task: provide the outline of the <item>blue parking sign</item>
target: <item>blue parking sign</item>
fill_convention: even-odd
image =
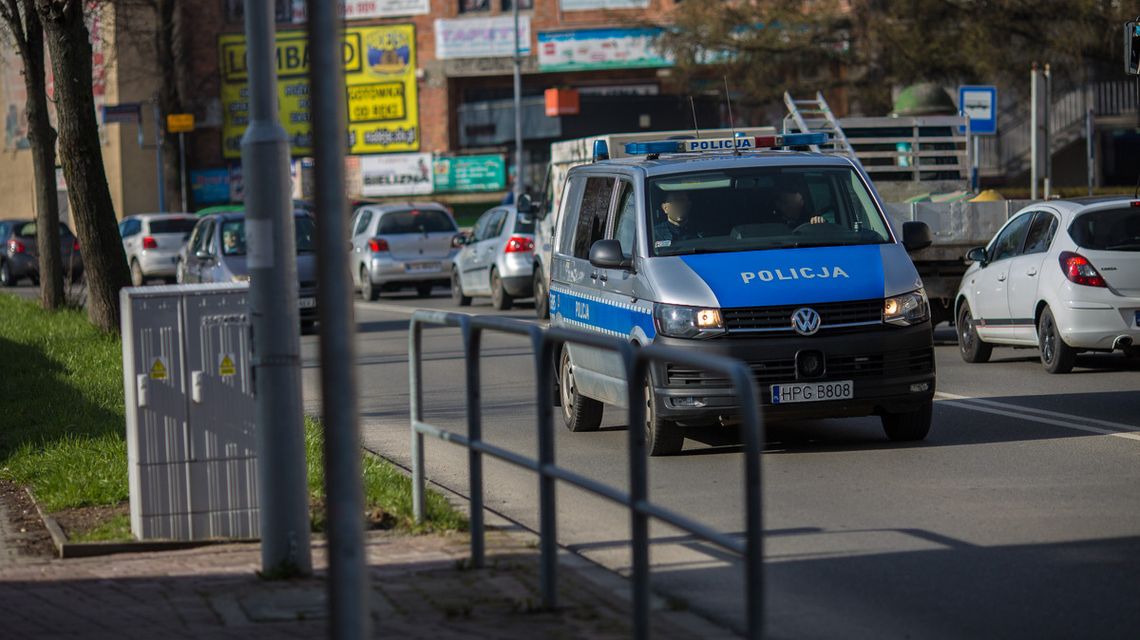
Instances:
[[[968,85],[959,87],[958,97],[960,114],[970,117],[970,132],[974,135],[996,135],[997,129],[997,90],[995,86],[986,86]],[[959,127],[959,132],[965,134],[965,127]]]

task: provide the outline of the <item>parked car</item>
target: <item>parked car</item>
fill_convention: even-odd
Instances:
[[[244,212],[230,212],[209,215],[199,218],[188,242],[182,250],[178,267],[178,283],[213,282],[237,282],[248,281],[250,276],[246,256],[247,238]],[[317,322],[315,239],[315,219],[307,213],[294,212],[297,257],[296,261],[299,284],[299,304],[302,327],[309,328]]]
[[[169,282],[175,282],[178,262],[181,252],[198,220],[193,214],[179,213],[159,213],[128,216],[120,222],[119,229],[134,286],[142,286],[147,279],[161,278]]]
[[[994,345],[1038,347],[1043,366],[1050,374],[1071,371],[1078,352],[1121,350],[1133,357],[1140,355],[1136,344],[1140,342],[1140,200],[1118,196],[1051,201],[1032,204],[1013,215],[986,247],[973,248],[966,257],[974,261],[962,279],[955,302],[959,348],[964,361],[976,363],[988,361]]]
[[[460,306],[470,305],[473,296],[490,296],[494,309],[505,310],[511,307],[515,298],[525,298],[533,295],[533,260],[535,221],[531,213],[518,213],[514,205],[497,207],[487,211],[478,219],[470,236],[464,236],[461,241],[462,248],[456,257],[451,276],[452,299]]]
[[[6,287],[15,286],[21,279],[28,279],[34,284],[39,284],[39,263],[36,236],[36,221],[23,219],[0,220],[0,286]],[[60,223],[60,241],[62,270],[65,278],[73,282],[81,278],[84,271],[79,242],[65,223]]]
[[[357,210],[352,220],[351,267],[355,286],[359,287],[364,300],[376,300],[381,291],[391,291],[409,287],[414,288],[421,297],[429,296],[434,286],[448,284],[454,257],[458,250],[456,240],[458,229],[452,216],[443,205],[435,203],[407,203],[403,204],[368,205]]]

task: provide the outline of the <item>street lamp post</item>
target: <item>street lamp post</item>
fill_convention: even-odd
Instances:
[[[514,199],[516,203],[523,192],[523,186],[525,178],[525,173],[523,163],[523,146],[521,96],[521,68],[522,62],[520,42],[520,32],[519,27],[520,23],[519,8],[520,0],[512,0],[512,5],[514,25],[514,95],[516,170],[514,189]]]

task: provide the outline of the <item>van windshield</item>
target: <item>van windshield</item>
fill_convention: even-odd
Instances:
[[[669,175],[648,180],[650,255],[661,256],[803,247],[878,244],[893,242],[889,229],[858,173],[844,167],[753,167],[742,169]]]

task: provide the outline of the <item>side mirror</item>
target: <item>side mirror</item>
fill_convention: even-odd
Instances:
[[[985,247],[976,247],[971,249],[970,249],[966,255],[967,260],[978,263],[983,266],[987,265],[988,258]]]
[[[201,260],[208,260],[214,258],[211,254],[204,250],[200,250],[195,253],[196,257]]]
[[[629,270],[632,266],[632,259],[624,255],[620,243],[614,239],[603,239],[595,242],[591,247],[589,254],[589,260],[592,265],[599,268]]]
[[[461,233],[453,236],[451,243],[452,248],[461,248],[469,243],[471,236]]]
[[[930,246],[933,242],[932,232],[927,224],[923,222],[913,221],[909,221],[903,223],[903,245],[908,252],[912,252],[920,250]]]
[[[527,214],[533,214],[535,211],[535,207],[531,195],[524,193],[518,197],[516,208],[518,213]]]

